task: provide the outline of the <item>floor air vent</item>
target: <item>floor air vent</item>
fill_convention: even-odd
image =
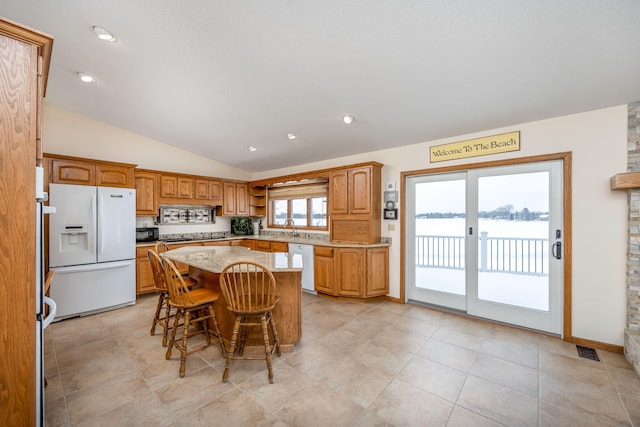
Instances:
[[[580,357],[597,361],[601,361],[600,360],[595,349],[578,345],[576,345],[577,350]]]

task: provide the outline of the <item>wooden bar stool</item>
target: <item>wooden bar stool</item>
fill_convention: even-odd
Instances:
[[[267,365],[269,382],[273,384],[272,355],[274,349],[279,357],[281,354],[276,325],[274,321],[272,312],[278,301],[276,294],[276,281],[270,270],[261,264],[247,261],[239,261],[226,266],[220,275],[220,285],[229,310],[235,314],[235,321],[223,375],[223,383],[228,381],[229,371],[232,360],[265,360]],[[247,334],[247,328],[259,326],[263,337],[265,352],[263,356],[256,356],[244,355],[244,350]],[[274,346],[271,347],[269,339],[269,331],[273,336]],[[240,333],[240,342],[236,352],[236,343]]]
[[[166,359],[170,359],[173,346],[181,352],[179,375],[184,378],[185,373],[186,355],[207,347],[211,344],[211,336],[215,337],[218,341],[222,355],[226,357],[226,351],[213,307],[220,295],[216,292],[206,288],[192,289],[188,287],[178,269],[172,261],[166,258],[162,258],[162,264],[169,295],[169,306],[175,308],[174,323],[170,333],[170,337],[166,354]],[[188,348],[188,339],[199,334],[206,335],[206,344],[192,348]],[[176,339],[177,330],[182,328],[182,338]],[[201,324],[198,329],[190,328],[192,324]],[[214,329],[210,329],[212,324]]]
[[[162,346],[166,347],[167,344],[168,332],[170,328],[170,320],[173,316],[169,303],[169,297],[165,274],[164,273],[162,265],[162,261],[156,252],[150,249],[146,252],[150,262],[153,275],[155,289],[158,296],[158,301],[150,332],[150,335],[154,335],[157,324],[163,326],[163,333]],[[162,313],[164,310],[164,316]]]
[[[158,241],[155,245],[155,252],[159,255],[165,252],[169,249],[168,245],[164,242]],[[182,275],[185,279],[185,281],[189,287],[193,287],[197,285],[198,284],[197,280],[188,276],[188,272]]]

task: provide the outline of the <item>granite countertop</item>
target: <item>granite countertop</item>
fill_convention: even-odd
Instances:
[[[273,272],[289,272],[302,271],[303,265],[302,256],[298,254],[292,255],[282,252],[277,252],[271,253],[267,252],[255,251],[243,247],[225,246],[214,247],[192,246],[185,246],[185,247],[167,251],[161,254],[174,261],[177,261],[199,269],[215,273],[220,273],[226,265],[238,261],[251,261],[259,263],[267,267]]]
[[[205,238],[184,238],[186,240],[166,242],[168,244],[179,244],[198,243],[214,241],[224,241],[245,239],[271,241],[277,241],[289,243],[305,244],[309,245],[335,247],[362,247],[367,248],[384,247],[391,246],[390,242],[384,241],[380,243],[371,244],[359,243],[337,243],[322,239],[302,237],[297,237],[277,235],[262,234],[260,235],[226,235],[223,237]],[[139,242],[136,246],[140,247],[145,246],[153,246],[157,242]]]

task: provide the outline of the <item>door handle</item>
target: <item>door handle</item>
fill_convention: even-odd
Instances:
[[[557,259],[562,259],[562,244],[559,240],[558,242],[555,242],[552,246],[552,255]]]

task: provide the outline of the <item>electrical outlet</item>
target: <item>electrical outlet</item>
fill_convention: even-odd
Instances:
[[[388,231],[395,231],[395,224],[393,223],[388,223]]]

